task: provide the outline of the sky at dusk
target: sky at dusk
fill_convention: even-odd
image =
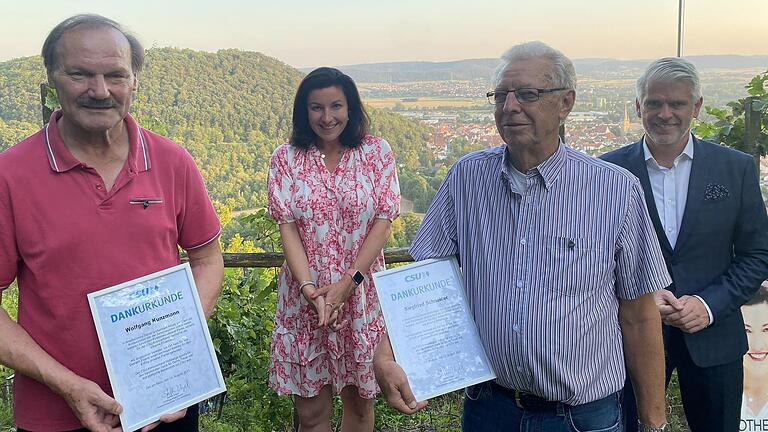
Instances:
[[[416,60],[441,61],[471,58],[496,58],[510,45],[529,40],[541,40],[559,49],[572,58],[605,57],[624,59],[649,59],[676,54],[678,0],[331,0],[319,1],[297,0],[135,0],[131,1],[85,0],[0,0],[0,61],[37,54],[48,31],[61,20],[73,14],[88,12],[100,13],[121,23],[137,35],[146,47],[177,47],[209,51],[230,48],[261,52],[296,67]],[[686,0],[683,55],[729,54],[768,54],[768,0]]]

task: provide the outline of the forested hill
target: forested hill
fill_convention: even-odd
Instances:
[[[289,136],[293,98],[303,73],[275,59],[258,53],[235,50],[222,50],[214,53],[168,48],[148,49],[145,69],[139,77],[139,87],[131,111],[141,124],[170,137],[190,150],[200,166],[212,196],[234,210],[264,206],[267,165],[272,150]],[[40,128],[39,84],[46,79],[40,56],[0,62],[0,151]],[[385,137],[395,150],[402,171],[414,173],[429,165],[431,157],[426,146],[430,131],[418,123],[393,114],[370,110],[374,132]]]

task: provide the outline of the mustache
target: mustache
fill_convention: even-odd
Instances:
[[[87,108],[113,108],[117,105],[115,100],[110,97],[103,99],[96,99],[86,96],[81,96],[76,101],[79,106]]]

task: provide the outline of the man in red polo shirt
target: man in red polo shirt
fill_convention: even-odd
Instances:
[[[221,227],[195,164],[187,151],[169,140],[139,127],[127,112],[145,54],[139,42],[113,21],[96,15],[80,15],[67,19],[52,30],[42,48],[49,81],[57,90],[61,107],[43,129],[0,155],[0,290],[17,280],[19,289],[18,324],[0,308],[0,363],[15,369],[14,412],[17,428],[30,431],[119,430],[120,405],[113,399],[86,294],[179,264],[178,247],[186,248],[204,309],[209,316],[214,307],[223,276],[223,264],[218,239]],[[156,430],[175,431],[197,431],[197,411],[193,408],[164,416]]]

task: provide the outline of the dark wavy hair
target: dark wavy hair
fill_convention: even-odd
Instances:
[[[370,119],[363,106],[357,87],[351,78],[337,69],[328,67],[322,67],[314,70],[305,77],[298,87],[294,102],[293,111],[292,130],[290,140],[290,144],[305,150],[314,145],[317,137],[309,124],[308,113],[308,96],[311,91],[335,86],[341,88],[347,101],[348,113],[348,122],[339,138],[342,145],[349,148],[355,148],[361,145],[364,138],[369,132]]]
[[[145,52],[143,47],[139,40],[133,35],[125,30],[120,24],[108,18],[95,14],[80,14],[68,18],[63,21],[53,28],[46,38],[42,48],[42,55],[46,72],[50,75],[58,65],[58,57],[57,46],[60,39],[65,33],[78,27],[88,27],[92,28],[105,27],[111,27],[123,34],[129,43],[131,51],[131,62],[133,75],[137,75],[141,70],[144,62]]]

